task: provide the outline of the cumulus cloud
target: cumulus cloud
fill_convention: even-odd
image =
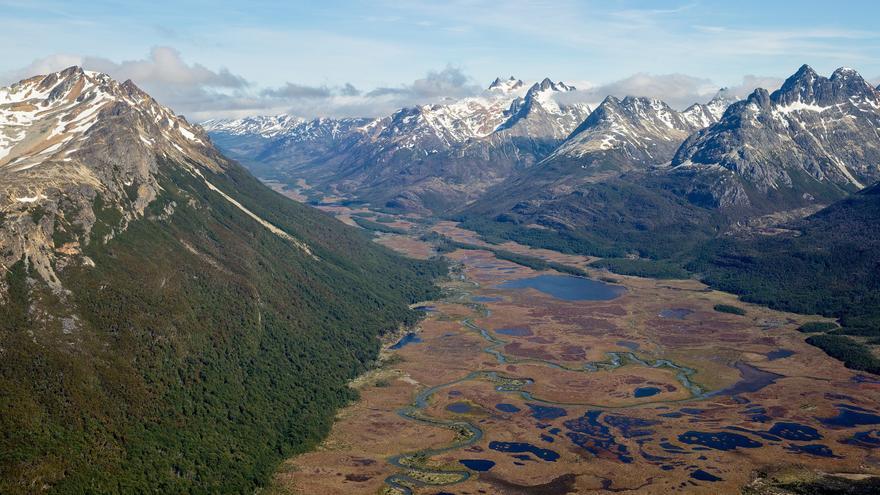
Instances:
[[[57,54],[37,60],[21,69],[0,75],[0,83],[6,84],[36,75],[58,71],[76,64],[90,70],[104,72],[121,81],[130,79],[160,102],[195,121],[211,118],[234,118],[259,114],[274,114],[286,112],[305,117],[325,116],[332,117],[370,117],[387,115],[401,108],[421,104],[430,104],[480,93],[480,88],[460,69],[450,66],[440,70],[432,71],[410,83],[394,87],[380,87],[366,92],[349,83],[338,86],[324,85],[308,85],[290,81],[278,87],[257,88],[243,77],[224,68],[213,70],[197,63],[187,63],[178,51],[169,47],[154,47],[144,59],[115,62],[106,58],[65,54]]]
[[[440,71],[431,71],[423,78],[417,79],[411,84],[395,87],[385,87],[377,88],[367,93],[367,97],[379,97],[391,95],[405,97],[424,99],[471,96],[480,92],[481,88],[477,85],[472,83],[471,79],[458,68],[448,66]]]
[[[130,79],[162,103],[182,114],[209,112],[215,109],[231,109],[251,107],[259,101],[247,97],[250,84],[242,77],[232,73],[227,69],[211,70],[198,63],[188,64],[182,58],[179,52],[169,47],[154,47],[145,59],[116,62],[102,57],[56,54],[35,61],[23,68],[0,76],[5,84],[35,75],[58,71],[76,64],[86,69],[106,73],[120,81]]]
[[[274,98],[290,98],[295,99],[299,98],[314,99],[329,98],[333,94],[328,86],[307,86],[288,82],[283,86],[279,88],[273,88],[262,90],[261,95]]]

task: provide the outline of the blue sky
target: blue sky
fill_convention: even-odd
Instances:
[[[513,75],[526,80],[549,78],[616,91],[641,90],[682,104],[688,97],[702,98],[719,86],[746,86],[777,81],[807,62],[823,74],[841,66],[851,66],[876,83],[880,72],[880,2],[683,1],[679,2],[615,1],[532,1],[506,0],[269,2],[191,1],[104,1],[0,0],[0,42],[4,48],[0,63],[0,76],[6,82],[34,70],[53,70],[71,62],[131,78],[178,111],[204,117],[293,110],[303,114],[383,113],[393,106],[473,93],[499,75]],[[365,96],[377,88],[396,88],[396,99]],[[639,85],[617,84],[640,73]]]

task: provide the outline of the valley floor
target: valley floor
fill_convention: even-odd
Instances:
[[[465,494],[469,493],[544,494],[629,492],[634,493],[737,493],[754,479],[756,470],[796,464],[820,472],[880,474],[880,380],[848,369],[808,343],[796,327],[819,318],[776,311],[738,301],[734,295],[711,290],[697,281],[667,281],[612,275],[585,267],[591,259],[507,243],[502,249],[584,269],[599,282],[585,288],[569,276],[550,271],[540,272],[496,257],[490,250],[458,249],[445,255],[456,266],[443,299],[424,303],[428,315],[414,334],[390,341],[383,352],[383,365],[354,383],[362,399],[341,412],[329,437],[317,450],[285,461],[275,476],[273,492],[305,494]],[[384,225],[407,233],[379,233],[376,241],[418,259],[433,255],[432,246],[419,238],[433,230],[457,241],[485,246],[476,235],[449,222],[433,222],[380,215]],[[357,217],[378,218],[369,211],[330,206],[323,208],[348,222]],[[744,316],[716,310],[719,304],[744,308]]]

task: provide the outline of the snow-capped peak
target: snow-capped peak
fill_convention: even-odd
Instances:
[[[139,134],[140,142],[152,148],[182,149],[187,148],[206,148],[209,143],[202,130],[189,124],[186,120],[159,104],[130,81],[119,83],[106,74],[84,70],[80,67],[73,66],[59,72],[33,77],[0,89],[0,168],[15,172],[29,169],[48,160],[70,161],[72,155],[80,149],[89,132],[99,121],[103,112],[112,111],[115,117],[124,113],[136,116],[137,122],[131,124]],[[157,146],[157,137],[162,137],[163,146]]]
[[[489,92],[505,94],[511,93],[521,89],[524,85],[523,81],[510,76],[508,79],[497,78],[492,82],[488,88]]]
[[[285,134],[297,126],[305,122],[305,119],[287,114],[281,114],[272,116],[263,116],[247,117],[239,119],[215,119],[206,121],[200,124],[208,132],[221,132],[233,135],[259,135],[266,138],[270,138]]]

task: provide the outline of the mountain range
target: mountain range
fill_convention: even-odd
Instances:
[[[490,242],[514,241],[555,250],[603,257],[595,266],[625,274],[661,277],[697,277],[710,284],[776,308],[839,317],[845,328],[812,341],[854,368],[880,370],[875,357],[844,335],[880,337],[880,312],[873,300],[880,273],[880,248],[872,234],[876,220],[876,184],[880,178],[880,92],[851,68],[839,68],[826,78],[804,64],[776,90],[759,88],[742,99],[723,89],[710,101],[678,111],[658,99],[641,96],[607,97],[592,110],[572,104],[580,96],[567,85],[544,80],[523,93],[519,80],[496,80],[491,87],[496,99],[486,96],[443,105],[405,109],[389,117],[371,121],[355,137],[325,150],[331,152],[305,166],[270,162],[261,163],[269,175],[293,185],[300,178],[313,185],[312,197],[329,194],[368,202],[372,208],[425,212],[458,221]],[[435,115],[455,115],[444,120],[430,118]],[[472,105],[481,111],[459,111]],[[210,135],[225,138],[209,128]]]
[[[547,79],[529,86],[514,77],[494,81],[481,95],[448,103],[404,108],[386,117],[374,119],[322,119],[299,123],[285,132],[275,133],[273,124],[285,117],[263,117],[259,126],[251,119],[206,122],[204,127],[225,151],[244,160],[243,144],[258,141],[261,148],[244,147],[250,157],[245,163],[259,162],[252,166],[264,176],[283,180],[287,177],[304,178],[316,187],[334,194],[354,195],[362,199],[396,208],[416,210],[444,209],[474,199],[489,187],[502,181],[515,171],[528,167],[544,158],[590,113],[589,106],[579,103],[566,103],[557,98],[577,88]],[[307,127],[326,129],[319,132],[325,138],[315,142],[303,129]],[[273,130],[269,132],[251,132],[261,125]]]
[[[485,214],[488,205],[499,214],[516,207],[562,201],[581,188],[627,176],[629,186],[672,191],[697,207],[712,206],[731,218],[826,205],[878,180],[878,109],[880,94],[853,69],[840,68],[826,79],[805,64],[774,93],[760,88],[741,101],[723,89],[709,102],[677,111],[658,99],[635,96],[608,97],[592,110],[565,97],[575,88],[546,79],[527,88],[519,79],[498,79],[480,96],[445,104],[403,109],[388,117],[367,121],[325,119],[311,123],[312,127],[343,127],[320,145],[312,145],[296,131],[260,132],[270,156],[257,153],[254,168],[269,178],[303,178],[319,190],[367,201],[375,206],[449,213],[475,211]],[[220,143],[239,142],[254,134],[251,120],[210,122],[205,129]],[[555,223],[574,226],[574,219],[554,219]],[[267,128],[277,129],[270,124],[282,117],[265,117]],[[221,144],[234,155],[233,145]]]
[[[119,83],[106,75],[75,68],[36,77],[0,89],[0,327],[0,430],[4,435],[0,475],[0,493],[54,493],[250,493],[265,483],[279,459],[318,441],[328,430],[335,410],[352,398],[346,382],[363,371],[378,352],[380,334],[417,321],[419,314],[408,306],[435,294],[431,278],[444,270],[441,263],[406,260],[375,244],[360,231],[271,191],[239,165],[220,154],[202,130],[158,103],[130,81]]]

